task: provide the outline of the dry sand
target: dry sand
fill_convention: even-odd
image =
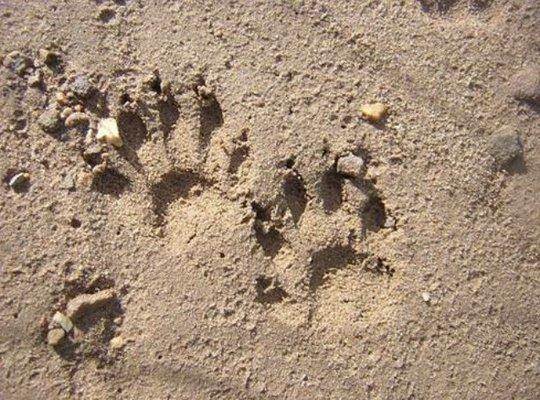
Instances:
[[[539,325],[540,159],[540,3],[536,0],[372,0],[180,1],[0,0],[0,82],[0,399],[537,399],[540,395]],[[380,120],[361,113],[370,104],[381,103],[389,110]]]

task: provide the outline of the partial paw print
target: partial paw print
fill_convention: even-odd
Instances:
[[[362,240],[371,232],[376,232],[383,228],[393,228],[393,218],[388,218],[387,211],[381,196],[375,185],[375,180],[366,177],[366,163],[370,161],[367,153],[360,148],[335,159],[329,168],[321,174],[321,178],[308,189],[302,175],[294,165],[295,161],[291,158],[285,161],[281,189],[281,195],[273,204],[264,206],[261,202],[253,201],[252,206],[255,216],[254,229],[265,255],[276,256],[280,242],[284,243],[282,231],[286,230],[300,232],[311,224],[310,219],[320,218],[320,224],[324,224],[324,220],[340,219],[347,227],[346,231]]]
[[[214,90],[208,86],[203,75],[197,73],[194,77],[187,79],[187,83],[180,84],[173,95],[169,85],[165,86],[161,91],[165,90],[168,95],[166,100],[164,99],[157,105],[159,117],[161,123],[159,128],[162,132],[167,153],[174,167],[178,169],[198,171],[202,169],[208,155],[213,136],[224,124],[223,111]]]
[[[204,190],[217,190],[228,193],[240,180],[250,152],[249,129],[240,126],[221,129],[224,123],[223,111],[217,97],[201,75],[197,74],[178,83],[164,82],[158,72],[155,71],[142,79],[127,72],[116,78],[114,94],[109,89],[105,98],[100,97],[100,117],[113,119],[118,128],[119,144],[113,146],[96,140],[95,130],[98,123],[90,124],[88,133],[84,143],[79,143],[81,154],[88,168],[78,176],[78,183],[104,195],[119,198],[132,192],[145,192],[151,204],[151,211],[155,216],[153,224],[159,226],[166,224],[169,205],[178,200],[186,200],[192,196],[198,196]]]
[[[222,128],[224,124],[223,112],[216,95],[208,87],[203,77],[199,75],[189,84],[183,85],[168,103],[170,108],[174,104],[178,111],[178,116],[170,129],[164,130],[162,125],[159,129],[164,134],[160,140],[162,144],[157,151],[162,151],[162,155],[159,159],[160,165],[148,170],[147,179],[149,191],[151,195],[156,225],[163,226],[167,224],[169,219],[175,219],[169,212],[169,207],[178,202],[188,202],[200,196],[205,192],[224,193],[231,197],[238,188],[245,171],[245,165],[250,155],[249,130],[241,126],[229,126]],[[156,160],[156,150],[147,153],[144,164],[149,165]],[[162,104],[160,113],[162,121],[168,119],[163,116],[171,113],[169,109],[165,114]]]
[[[388,227],[386,209],[374,180],[366,177],[366,164],[371,160],[365,149],[357,149],[337,158],[332,167],[323,174],[317,188],[325,212],[332,213],[341,210],[353,215],[357,215],[361,220],[361,237],[365,238],[368,232],[375,232],[384,227]]]
[[[359,148],[329,160],[329,166],[315,183],[306,184],[293,156],[283,162],[281,194],[274,203],[264,205],[261,201],[252,201],[251,205],[254,214],[253,231],[258,244],[269,262],[265,274],[256,279],[257,301],[272,308],[278,304],[305,298],[310,299],[310,315],[316,312],[320,298],[319,292],[325,291],[327,286],[332,284],[333,278],[337,273],[353,277],[362,272],[377,272],[373,276],[392,276],[393,270],[385,260],[376,265],[371,260],[383,260],[369,253],[367,241],[381,230],[390,231],[395,229],[393,217],[389,215],[375,181],[367,176],[367,165],[371,161],[369,155],[365,150]]]
[[[421,6],[423,11],[431,13],[437,13],[442,14],[450,12],[461,7],[465,7],[469,11],[473,12],[477,12],[482,11],[488,8],[491,4],[493,0],[418,0]]]
[[[173,170],[161,176],[157,182],[150,187],[150,191],[152,199],[153,211],[156,217],[155,225],[161,226],[165,223],[165,219],[169,206],[176,201],[189,199],[190,197],[199,196],[205,189],[211,185],[203,176],[188,170],[184,171],[175,171]]]
[[[80,270],[66,279],[65,286],[60,295],[57,310],[50,317],[43,320],[42,327],[43,337],[59,356],[69,361],[80,363],[89,358],[95,359],[100,363],[109,363],[114,361],[126,341],[119,333],[123,317],[123,309],[121,303],[121,298],[125,293],[125,289],[116,290],[114,281],[102,275],[89,274],[86,270]]]

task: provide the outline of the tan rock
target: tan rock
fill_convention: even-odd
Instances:
[[[351,154],[346,156],[341,157],[338,159],[336,168],[338,173],[344,176],[353,178],[357,178],[362,175],[364,168],[364,162],[362,158]]]
[[[89,120],[89,119],[88,115],[82,112],[74,112],[67,117],[65,121],[65,126],[69,128],[84,124],[88,126]]]
[[[69,318],[75,320],[81,317],[85,313],[96,309],[102,307],[113,300],[116,296],[114,289],[108,289],[92,294],[82,294],[69,301],[66,308],[66,313]]]
[[[532,66],[522,70],[517,73],[510,79],[509,84],[510,93],[515,99],[536,104],[540,103],[540,67],[536,66]]]
[[[118,127],[116,119],[112,118],[106,118],[99,121],[98,126],[96,137],[98,141],[110,144],[116,147],[123,147],[123,141],[119,133]]]
[[[49,331],[47,335],[47,340],[48,344],[54,347],[57,346],[61,344],[65,337],[65,332],[63,329],[59,328],[54,328]]]
[[[116,336],[110,340],[110,346],[111,348],[116,350],[120,349],[125,346],[126,342],[126,340],[121,336]]]
[[[388,109],[384,104],[380,103],[369,103],[371,104],[366,104],[361,107],[361,111],[364,118],[371,122],[378,122],[384,118],[387,113]]]
[[[61,312],[56,312],[53,317],[52,321],[59,325],[66,333],[69,333],[73,328],[73,324],[71,320]]]

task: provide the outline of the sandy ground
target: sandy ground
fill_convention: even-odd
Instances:
[[[74,1],[0,0],[0,399],[536,399],[540,397],[539,323],[540,161],[540,3],[534,0],[374,0]],[[380,120],[371,122],[361,107],[381,102],[388,110]],[[114,126],[103,136],[104,119]]]

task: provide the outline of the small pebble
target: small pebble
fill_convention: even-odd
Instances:
[[[77,182],[78,186],[84,188],[88,189],[92,186],[93,182],[94,176],[91,172],[86,171],[82,171],[78,174],[77,178]]]
[[[540,67],[529,67],[520,71],[511,78],[509,82],[510,93],[515,99],[536,104],[540,103]]]
[[[90,311],[94,309],[102,307],[112,301],[116,296],[116,292],[112,289],[107,289],[91,294],[84,294],[80,295],[69,301],[66,308],[66,312],[67,316],[71,319],[76,319],[82,316],[85,312]]]
[[[55,96],[55,98],[56,102],[60,105],[65,105],[69,103],[69,100],[66,95],[62,92],[57,92]]]
[[[48,109],[41,114],[37,121],[42,130],[48,133],[53,133],[59,129],[61,121],[60,120],[60,116],[57,110],[52,109]]]
[[[111,348],[116,350],[120,349],[125,346],[126,342],[124,338],[120,336],[116,336],[110,340],[110,346]]]
[[[89,97],[93,93],[95,89],[93,85],[87,76],[83,75],[80,75],[75,78],[73,82],[70,86],[71,91],[78,97],[84,99]]]
[[[123,146],[123,141],[119,133],[118,126],[115,118],[107,118],[99,121],[98,126],[96,137],[98,141],[110,144],[116,147],[120,147]]]
[[[27,183],[30,177],[30,176],[27,172],[22,172],[15,175],[11,178],[9,182],[9,186],[13,189],[19,188],[20,187],[26,183]]]
[[[68,173],[62,180],[60,183],[59,188],[63,190],[73,191],[76,187],[76,181],[73,173]]]
[[[85,113],[79,112],[74,112],[66,118],[65,122],[65,126],[69,128],[74,127],[80,125],[88,125],[89,121],[89,117]]]
[[[336,168],[338,173],[344,176],[353,178],[357,178],[362,175],[362,173],[364,170],[364,160],[360,157],[351,154],[338,159]]]
[[[395,218],[391,216],[388,215],[384,223],[384,227],[387,228],[395,228],[396,222]]]
[[[65,331],[63,329],[59,328],[54,328],[49,331],[47,335],[47,340],[48,344],[54,347],[60,345],[64,339],[65,335]]]
[[[52,321],[59,325],[66,333],[69,333],[73,328],[73,324],[70,318],[69,318],[60,312],[56,312],[53,317]]]
[[[65,107],[60,114],[60,116],[62,119],[66,119],[68,117],[72,114],[74,110],[70,107]]]
[[[366,104],[361,107],[361,112],[364,118],[371,122],[378,122],[382,120],[385,116],[387,112],[387,108],[384,104],[380,103],[372,103],[370,104]]]
[[[503,170],[509,167],[512,162],[520,156],[522,155],[523,149],[520,139],[513,128],[509,126],[504,126],[498,130],[489,138],[488,145],[488,153],[494,158],[494,169],[499,170]]]
[[[430,294],[427,292],[423,292],[421,296],[425,303],[430,302],[431,298]]]

